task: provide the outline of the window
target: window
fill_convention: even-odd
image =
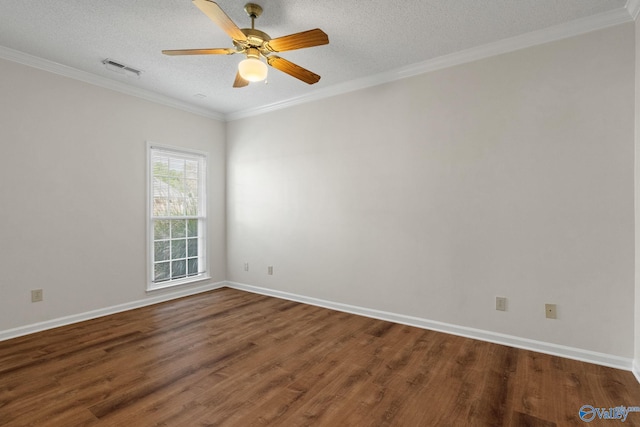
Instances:
[[[149,225],[148,229],[149,241],[149,278],[148,291],[191,282],[208,278],[206,260],[206,193],[205,189],[206,155],[202,153],[148,144],[149,166]]]

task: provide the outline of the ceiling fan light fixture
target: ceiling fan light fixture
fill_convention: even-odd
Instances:
[[[187,55],[229,55],[241,53],[246,55],[246,59],[240,62],[233,85],[234,88],[246,87],[251,82],[263,81],[267,78],[268,70],[267,64],[307,84],[314,84],[320,80],[320,76],[283,58],[271,54],[275,52],[281,52],[329,44],[328,35],[318,28],[272,39],[268,34],[255,28],[255,19],[261,15],[263,10],[261,6],[250,2],[245,5],[245,10],[251,19],[251,28],[240,29],[219,6],[214,0],[192,0],[194,5],[231,37],[234,48],[181,49],[163,50],[163,54],[172,56]]]
[[[246,80],[252,82],[256,82],[261,81],[266,79],[268,71],[267,65],[259,59],[252,57],[248,57],[240,62],[238,66],[238,70],[241,77]]]

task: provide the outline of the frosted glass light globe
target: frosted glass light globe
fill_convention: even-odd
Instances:
[[[250,57],[241,61],[238,66],[238,70],[241,77],[246,80],[252,82],[262,81],[262,80],[266,79],[268,70],[267,65],[259,59]]]

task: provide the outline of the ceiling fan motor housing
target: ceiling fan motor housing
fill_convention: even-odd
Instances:
[[[266,33],[262,31],[255,29],[246,28],[241,30],[247,37],[249,43],[260,45],[264,41],[268,41],[272,38]]]

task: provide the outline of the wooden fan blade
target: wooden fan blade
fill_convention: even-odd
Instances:
[[[313,84],[319,81],[321,77],[318,75],[285,59],[277,56],[268,56],[267,59],[268,64],[275,68],[292,76],[308,84]]]
[[[266,44],[267,49],[276,52],[288,51],[298,49],[328,44],[329,40],[328,35],[319,29],[315,29],[307,31],[293,34],[270,40]]]
[[[236,49],[230,48],[211,48],[209,49],[191,49],[169,50],[162,50],[162,53],[166,55],[225,55],[229,55],[237,53]]]
[[[220,7],[218,4],[210,0],[193,0],[193,4],[197,7],[233,39],[242,41],[246,40],[246,36],[239,28],[226,14]]]
[[[238,88],[247,86],[249,85],[249,81],[248,81],[243,78],[242,77],[239,72],[237,72],[233,86],[234,88]]]

